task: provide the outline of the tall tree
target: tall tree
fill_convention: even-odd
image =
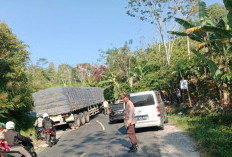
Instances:
[[[26,65],[29,60],[29,53],[26,49],[27,46],[14,35],[11,30],[6,23],[0,23],[0,80],[0,118],[6,120],[7,116],[11,117],[11,115],[18,114],[22,112],[30,111],[32,107],[32,100],[30,94],[31,91],[28,85],[28,80],[26,76],[25,71]]]
[[[166,33],[169,30],[173,31],[178,29],[177,25],[174,22],[174,16],[182,16],[180,17],[186,16],[186,17],[190,16],[193,12],[195,5],[196,5],[195,0],[143,0],[129,0],[127,8],[128,8],[127,14],[133,17],[137,17],[141,20],[145,20],[155,25],[155,30],[159,32],[160,38],[157,42],[162,42],[168,64],[169,66],[171,61],[172,49],[176,38],[171,35]]]

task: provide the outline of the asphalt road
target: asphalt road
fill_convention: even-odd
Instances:
[[[91,120],[90,123],[86,124],[75,130],[69,131],[63,134],[60,138],[58,142],[55,146],[46,149],[37,156],[42,157],[96,157],[100,156],[109,157],[113,156],[128,157],[138,156],[155,157],[166,156],[171,157],[178,156],[185,156],[198,157],[199,153],[194,150],[195,146],[191,141],[188,136],[180,131],[175,129],[176,127],[172,125],[165,126],[166,132],[165,130],[161,131],[156,128],[149,128],[141,129],[137,130],[136,135],[139,141],[139,149],[137,153],[126,153],[131,145],[130,144],[129,139],[126,133],[126,130],[122,123],[108,124],[108,116],[100,114]]]

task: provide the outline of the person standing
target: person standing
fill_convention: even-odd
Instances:
[[[176,90],[177,102],[178,106],[179,105],[181,101],[181,92],[179,88],[177,86]]]
[[[109,108],[108,104],[109,105],[107,101],[105,100],[103,103],[104,110],[104,114],[107,115],[108,113],[108,106]]]
[[[136,124],[135,115],[135,111],[134,104],[131,102],[130,97],[130,96],[125,94],[124,96],[123,94],[123,99],[126,104],[125,113],[124,111],[125,117],[125,119],[127,127],[127,133],[129,137],[130,141],[132,145],[130,148],[129,153],[136,152],[137,152],[138,148],[137,142],[137,138],[135,134],[135,122]]]
[[[39,134],[39,133],[43,128],[43,122],[42,124],[43,120],[42,115],[41,114],[36,116],[38,116],[38,118],[35,122],[34,124],[35,128],[35,136],[36,140],[38,140]]]

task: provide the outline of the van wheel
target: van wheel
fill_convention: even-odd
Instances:
[[[80,127],[81,123],[80,118],[78,114],[75,114],[74,117],[74,126],[76,127]]]
[[[85,123],[85,117],[83,113],[81,113],[83,112],[79,113],[79,117],[81,122],[81,125],[84,125]]]
[[[87,124],[90,120],[89,112],[85,111],[84,112],[85,121]]]

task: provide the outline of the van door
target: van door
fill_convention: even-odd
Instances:
[[[154,92],[149,92],[151,93],[143,93],[139,94],[131,95],[130,96],[131,101],[134,103],[135,109],[136,123],[150,122],[159,121],[160,119],[160,117],[157,117],[157,111],[155,103],[156,102],[154,98],[155,98]]]

